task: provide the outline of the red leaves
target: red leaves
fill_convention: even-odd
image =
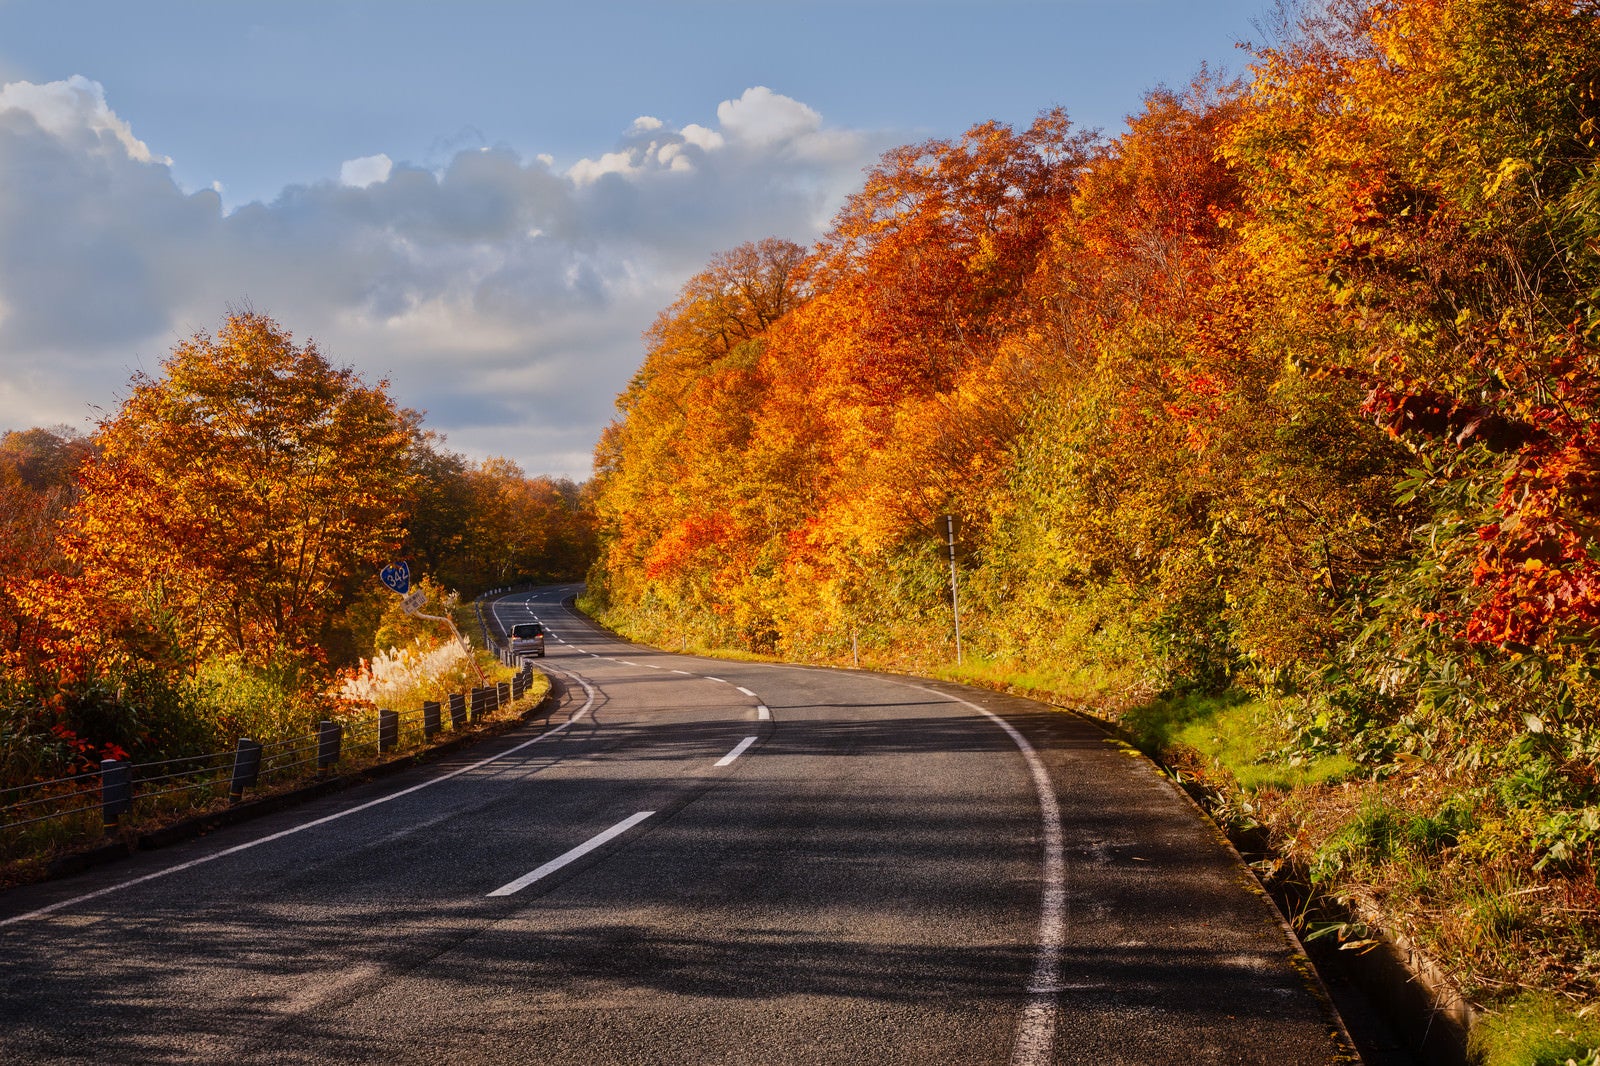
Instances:
[[[836,331],[849,361],[836,372],[858,385],[871,402],[887,406],[949,390],[966,367],[991,357],[998,338],[1024,320],[1027,306],[1019,297],[1048,241],[1050,221],[1066,204],[1089,157],[1089,137],[1071,132],[1064,114],[1053,110],[1020,134],[993,121],[972,128],[958,141],[931,141],[890,151],[868,177],[864,189],[849,200],[819,252],[814,274],[825,287],[823,304],[834,312],[826,326]]]
[[[677,577],[695,569],[723,562],[717,555],[734,541],[735,527],[727,514],[690,514],[677,522],[657,541],[645,562],[645,574],[652,579]]]
[[[1600,531],[1600,425],[1577,426],[1559,419],[1546,419],[1547,426],[1564,430],[1570,436],[1559,446],[1548,443],[1527,449],[1512,468],[1497,504],[1506,518],[1476,531],[1482,547],[1473,574],[1474,585],[1489,590],[1488,599],[1475,611],[1466,628],[1466,638],[1487,643],[1544,646],[1567,635],[1583,634],[1600,625],[1600,563],[1591,550]]]
[[[97,771],[101,761],[106,759],[129,760],[130,756],[125,748],[113,742],[98,744],[81,736],[75,731],[64,724],[58,723],[51,726],[48,732],[66,749],[68,756],[65,770],[67,774],[87,773]]]
[[[1413,384],[1407,393],[1381,386],[1371,389],[1363,403],[1361,411],[1393,436],[1408,433],[1447,440],[1458,447],[1479,444],[1496,453],[1515,451],[1545,437],[1546,433],[1536,424],[1508,417],[1487,406],[1463,402],[1426,387]]]

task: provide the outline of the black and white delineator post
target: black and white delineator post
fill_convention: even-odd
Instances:
[[[956,554],[956,521],[954,515],[945,515],[947,530],[947,542],[949,554],[951,577],[951,586],[955,641],[958,667],[963,661],[958,593]]]

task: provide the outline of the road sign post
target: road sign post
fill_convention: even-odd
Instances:
[[[954,515],[945,515],[951,578],[951,587],[955,642],[958,667],[963,663],[963,657],[960,622],[956,554],[956,521]]]
[[[426,593],[422,588],[410,589],[410,572],[408,563],[402,560],[385,566],[379,573],[379,579],[389,589],[402,597],[402,608],[407,615],[443,623],[447,625],[456,641],[466,653],[469,661],[480,682],[488,683],[469,644],[460,634],[452,619],[447,616],[439,616],[422,613],[421,608],[426,605]]]

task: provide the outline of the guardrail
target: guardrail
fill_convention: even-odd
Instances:
[[[241,802],[246,792],[272,782],[327,775],[345,758],[379,756],[425,746],[440,732],[463,730],[486,715],[525,696],[533,678],[532,664],[525,664],[512,680],[448,695],[443,701],[426,701],[412,713],[379,708],[374,715],[355,719],[322,720],[313,733],[267,743],[241,737],[233,750],[138,763],[125,760],[102,760],[99,770],[0,790],[0,845],[12,845],[28,829],[59,822],[67,836],[91,835],[97,816],[103,833],[113,833],[137,803],[147,809],[194,810],[226,796],[231,805]]]

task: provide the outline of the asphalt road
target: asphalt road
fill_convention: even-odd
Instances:
[[[503,625],[538,616],[552,633],[543,665],[565,691],[553,718],[392,778],[87,874],[0,894],[0,1062],[801,1063],[1186,1063],[1330,1064],[1354,1058],[1272,908],[1213,828],[1151,765],[1111,744],[1089,723],[1025,700],[885,675],[704,660],[617,642],[560,605],[562,589],[497,602]]]

